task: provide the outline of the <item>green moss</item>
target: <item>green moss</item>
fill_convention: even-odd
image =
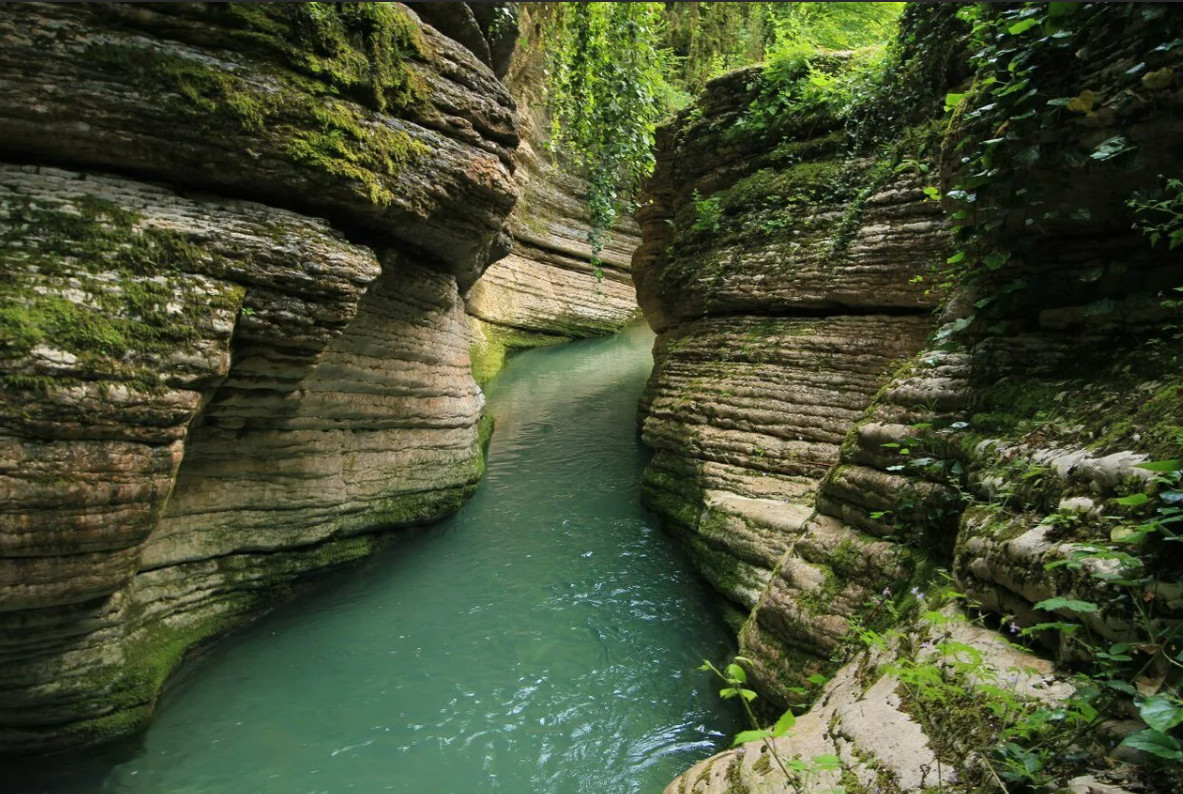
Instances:
[[[364,96],[377,110],[384,111],[389,107],[403,108],[422,104],[426,97],[426,88],[406,63],[407,59],[424,53],[426,47],[417,24],[398,5],[386,3],[313,3],[290,4],[230,3],[225,10],[225,15],[243,30],[264,36],[278,42],[290,68],[324,81],[345,95]]]
[[[842,160],[803,161],[785,168],[774,169],[770,168],[761,169],[716,194],[724,213],[733,213],[753,207],[776,208],[792,204],[839,200],[850,195],[857,169]]]
[[[675,529],[680,528],[684,531],[696,532],[703,509],[703,498],[701,488],[696,478],[661,469],[651,465],[645,470],[641,488],[642,500],[646,507],[658,514],[667,525],[672,524]]]
[[[214,68],[200,61],[152,49],[126,44],[101,43],[89,45],[84,55],[103,70],[134,77],[136,85],[162,92],[167,98],[167,107],[176,114],[202,122],[206,128],[213,129],[227,121],[249,132],[263,131],[269,117],[277,108],[276,98],[260,92],[234,73]]]
[[[485,409],[482,413],[478,426],[478,441],[482,456],[487,457],[488,447],[495,429],[495,421],[493,415]]]
[[[211,308],[236,311],[244,295],[242,288],[210,282],[194,290],[192,272],[219,272],[222,261],[175,232],[142,226],[137,215],[89,195],[68,204],[49,205],[18,197],[6,201],[3,208],[8,221],[0,231],[0,262],[8,273],[24,272],[21,278],[0,280],[0,349],[8,360],[20,359],[40,344],[75,355],[79,370],[151,386],[158,378],[144,357],[169,354],[201,337],[200,326],[194,319],[208,314]],[[6,387],[39,389],[47,384],[23,382],[20,373],[6,373]]]
[[[474,378],[479,385],[484,386],[504,367],[507,356],[512,351],[552,345],[571,341],[572,337],[528,331],[497,325],[469,316],[470,340],[469,350]]]
[[[481,468],[481,462],[479,454],[472,461],[472,481],[464,485],[435,490],[398,494],[370,504],[366,510],[356,515],[341,519],[333,527],[333,531],[350,533],[367,532],[424,524],[456,513],[475,491]]]
[[[977,435],[1045,445],[1052,442],[1088,448],[1100,454],[1126,449],[1142,452],[1156,458],[1174,458],[1183,448],[1183,356],[1179,352],[1179,335],[1167,333],[1160,338],[1113,347],[1090,355],[1086,352],[1044,377],[1011,376],[984,385],[976,391],[971,430]]]
[[[403,130],[366,120],[355,106],[327,97],[309,108],[314,124],[280,126],[277,130],[282,137],[284,150],[293,161],[305,164],[329,174],[359,183],[372,204],[383,206],[390,204],[395,197],[384,178],[397,175],[402,167],[428,151],[425,145],[414,140]]]
[[[831,566],[826,564],[816,564],[813,566],[822,572],[823,580],[821,587],[801,593],[797,598],[797,604],[805,612],[813,615],[826,614],[831,610],[835,599],[841,592],[845,583],[843,578],[839,576]]]
[[[384,206],[395,200],[386,179],[397,174],[404,165],[427,153],[427,148],[403,130],[382,119],[369,119],[355,102],[381,112],[397,109],[412,110],[426,106],[427,89],[405,60],[425,51],[418,26],[396,3],[296,3],[262,4],[232,3],[213,11],[231,26],[225,34],[245,48],[261,49],[292,72],[258,73],[250,81],[235,70],[133,44],[94,44],[85,54],[100,69],[136,85],[149,94],[158,93],[170,114],[191,120],[212,134],[223,132],[227,126],[252,136],[267,138],[292,162],[357,184],[362,195],[375,205]]]

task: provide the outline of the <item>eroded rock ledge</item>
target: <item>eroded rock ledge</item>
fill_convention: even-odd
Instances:
[[[486,64],[398,4],[343,6],[328,18],[302,18],[302,4],[15,4],[0,17],[0,529],[0,751],[55,748],[103,740],[134,730],[148,720],[161,685],[189,648],[266,605],[293,582],[370,552],[386,529],[427,521],[457,509],[481,476],[481,394],[471,374],[462,292],[510,245],[504,224],[520,189],[512,176],[519,136],[512,97]],[[360,48],[365,35],[389,36],[406,56],[377,64]]]
[[[1180,255],[1151,247],[1124,202],[1179,169],[1179,83],[1142,80],[1142,69],[1178,74],[1174,45],[1183,17],[1165,5],[1144,14],[1117,6],[1092,6],[1088,56],[1078,69],[1044,69],[1031,78],[1039,97],[1075,96],[1087,85],[1096,104],[1087,112],[1056,118],[1040,131],[1038,165],[1021,169],[1012,185],[1046,214],[977,238],[1012,255],[957,286],[933,328],[937,333],[881,389],[845,430],[834,407],[868,348],[851,340],[807,375],[789,354],[806,355],[806,342],[784,343],[790,307],[807,305],[811,315],[791,323],[834,324],[835,307],[852,305],[841,264],[829,270],[829,287],[806,262],[791,269],[801,284],[773,275],[791,256],[768,258],[762,236],[719,256],[720,244],[703,235],[698,260],[660,254],[691,249],[686,189],[670,178],[658,183],[652,221],[673,217],[678,228],[650,223],[636,270],[642,303],[663,334],[643,427],[658,454],[647,481],[648,496],[729,598],[743,608],[756,600],[739,633],[749,684],[779,710],[799,699],[811,673],[832,675],[787,737],[772,740],[782,761],[801,763],[787,778],[764,743],[752,742],[700,764],[669,786],[668,794],[780,790],[870,792],[1004,792],[997,770],[1007,770],[989,737],[1001,687],[1024,709],[1062,709],[1075,690],[1055,661],[1080,664],[1082,651],[1069,629],[1039,631],[1031,649],[1009,643],[1022,628],[1061,621],[1075,622],[1100,645],[1148,642],[1138,603],[1151,604],[1158,626],[1177,626],[1183,615],[1177,557],[1165,552],[1143,586],[1125,596],[1098,576],[1113,561],[1079,561],[1077,555],[1147,520],[1136,508],[1139,493],[1154,499],[1153,475],[1137,464],[1180,458],[1183,376],[1172,291],[1183,285]],[[1046,786],[1072,792],[1174,791],[1178,768],[1145,764],[1119,741],[1145,725],[1135,719],[1093,725],[1083,762],[1046,758]],[[964,152],[1003,122],[984,100],[945,132],[943,152]],[[690,162],[701,138],[714,150],[722,101],[707,99],[701,130],[683,121],[678,162]],[[1153,645],[1143,645],[1146,663],[1135,681],[1142,696],[1177,678]],[[746,162],[768,163],[777,150],[738,143],[722,172],[746,174]],[[930,605],[944,569],[973,611]],[[729,178],[698,183],[700,199],[719,194],[723,210],[736,211]],[[727,305],[748,313],[767,294],[767,320],[709,316]],[[950,156],[930,178],[947,188],[958,183],[960,159]],[[1088,155],[1118,135],[1130,148],[1125,159]],[[911,11],[911,21],[939,31],[944,8]],[[784,168],[771,168],[753,199],[767,199]],[[909,672],[929,664],[941,683],[919,686]],[[1100,605],[1094,610],[1037,604],[1054,597]],[[945,261],[940,234],[918,250]],[[907,289],[880,281],[862,300]],[[922,342],[926,329],[909,336],[883,326],[878,332]],[[835,212],[820,202],[816,223],[824,227]],[[748,256],[765,259],[764,270],[744,268]],[[776,364],[752,378],[752,362]],[[751,518],[731,518],[737,501]],[[824,375],[843,387],[817,388]],[[896,233],[910,222],[881,224]],[[715,384],[738,369],[724,390]]]
[[[634,276],[646,318],[658,333],[654,372],[642,400],[643,436],[657,454],[645,474],[644,499],[688,545],[704,574],[734,606],[739,620],[755,605],[775,566],[811,512],[818,483],[837,459],[840,442],[896,365],[918,350],[929,329],[936,299],[913,279],[941,262],[950,236],[940,207],[926,198],[914,175],[882,175],[873,161],[849,152],[838,120],[825,115],[801,119],[775,131],[737,125],[753,97],[758,68],[723,76],[709,85],[697,108],[660,129],[656,170],[642,214],[643,242],[634,260]]]

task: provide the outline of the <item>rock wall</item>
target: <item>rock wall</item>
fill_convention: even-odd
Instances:
[[[952,214],[975,146],[995,130],[1011,127],[1026,154],[1010,162],[995,154],[1001,184],[980,183],[974,198],[987,206],[1023,196],[1023,212],[968,215],[961,240],[976,268],[952,275],[956,286],[923,350],[898,369],[842,440],[840,457],[818,485],[790,471],[766,473],[783,492],[767,507],[770,542],[743,525],[719,523],[707,537],[700,517],[713,509],[706,461],[682,465],[677,501],[652,484],[677,530],[701,547],[786,549],[739,633],[745,675],[764,703],[777,709],[812,700],[787,736],[744,745],[701,763],[669,786],[668,793],[755,792],[790,783],[799,791],[1004,791],[1027,785],[1077,792],[1177,791],[1178,768],[1120,745],[1122,737],[1145,728],[1132,704],[1109,698],[1069,675],[1123,644],[1139,649],[1126,668],[1120,659],[1107,662],[1115,686],[1143,698],[1172,691],[1183,601],[1178,554],[1151,534],[1171,509],[1171,483],[1183,454],[1183,361],[1179,354],[1179,304],[1172,296],[1183,284],[1183,258],[1162,244],[1153,248],[1127,202],[1180,169],[1178,59],[1174,45],[1183,17],[1171,7],[1145,8],[1095,5],[1073,10],[1089,22],[1035,46],[1028,77],[1038,110],[1025,118],[983,89],[992,61],[979,61],[976,87],[945,133],[939,181]],[[698,330],[692,344],[717,346],[707,319],[685,326],[679,306],[639,281],[643,306],[655,305],[659,324]],[[668,362],[654,378],[670,405],[700,405],[715,392],[702,381],[672,381]],[[800,432],[801,419],[779,405],[762,414],[752,405],[741,416],[745,427]],[[725,407],[716,398],[691,451],[709,450]],[[811,283],[796,290],[774,283],[770,305],[814,300]],[[652,398],[644,426],[662,458],[674,445],[652,427],[663,418]],[[1087,85],[1090,101],[1060,115],[1049,99],[1078,97]],[[729,556],[715,555],[724,583],[736,565]],[[694,294],[689,304],[709,311],[716,298]],[[807,677],[814,673],[833,675],[819,692]],[[1023,630],[1040,626],[1022,647],[1011,644]],[[832,403],[813,403],[819,427]],[[1027,28],[1010,20],[1001,28],[1015,37]],[[717,359],[744,349],[738,336]],[[914,23],[946,11],[912,11]],[[1038,728],[1024,718],[1043,714],[1052,721]],[[638,269],[660,285],[666,271]],[[1155,460],[1162,475],[1137,466]],[[815,493],[812,512],[798,505]]]
[[[515,176],[522,196],[508,220],[513,243],[509,254],[492,265],[464,298],[472,322],[474,364],[479,382],[483,382],[500,368],[507,350],[541,345],[613,332],[638,316],[637,301],[630,274],[632,253],[640,243],[640,228],[629,214],[619,215],[612,229],[605,234],[602,250],[595,257],[588,242],[590,218],[586,203],[586,182],[564,165],[562,155],[549,151],[550,123],[545,107],[544,49],[536,23],[540,12],[521,6],[521,42],[508,66],[507,82],[519,109],[523,139],[515,154]]]
[[[322,14],[303,4],[25,4],[10,6],[0,18],[0,578],[0,751],[25,751],[90,743],[133,731],[148,719],[163,682],[188,649],[272,602],[295,582],[371,551],[389,530],[454,512],[482,476],[482,396],[471,374],[462,292],[510,245],[504,224],[520,189],[513,176],[518,133],[513,99],[486,63],[399,4],[344,4]]]
[[[771,573],[810,515],[818,483],[837,459],[840,442],[896,365],[921,347],[937,300],[913,279],[942,261],[950,234],[939,205],[925,198],[923,181],[849,152],[839,121],[829,113],[798,119],[785,129],[753,128],[740,123],[754,94],[758,68],[725,75],[709,84],[698,105],[659,130],[657,167],[641,217],[644,240],[634,260],[634,275],[645,316],[659,334],[655,349],[655,369],[642,400],[642,433],[656,453],[643,482],[645,501],[687,545],[700,568],[741,617],[754,606]]]

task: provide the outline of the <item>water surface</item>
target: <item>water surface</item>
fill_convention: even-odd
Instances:
[[[637,327],[615,337],[538,350],[515,357],[487,391],[496,422],[486,483],[460,514],[385,552],[321,591],[288,605],[212,650],[163,699],[151,729],[133,743],[77,758],[55,758],[41,765],[40,782],[17,783],[22,791],[138,794],[404,792],[419,794],[657,794],[678,772],[711,753],[735,726],[734,715],[717,700],[717,685],[695,669],[705,656],[717,660],[729,651],[728,635],[707,593],[676,549],[639,506],[637,489],[646,456],[635,435],[636,400],[650,367],[648,331]]]

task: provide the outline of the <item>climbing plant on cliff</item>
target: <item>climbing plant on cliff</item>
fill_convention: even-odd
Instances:
[[[1038,251],[1022,250],[1022,240],[1073,227],[1095,233],[1107,223],[1120,227],[1146,218],[1120,214],[1121,202],[1104,208],[1088,206],[1088,196],[1077,196],[1078,207],[1059,207],[1056,184],[1019,189],[1031,169],[1051,166],[1077,170],[1081,174],[1104,167],[1118,180],[1137,172],[1140,142],[1133,133],[1140,109],[1163,101],[1173,83],[1183,39],[1183,16],[1166,4],[1056,3],[1028,3],[1000,6],[984,3],[966,4],[958,14],[972,25],[970,48],[977,79],[967,91],[947,94],[946,103],[953,125],[950,140],[958,139],[956,183],[945,193],[962,247],[949,261],[951,280],[980,282],[988,289],[999,289],[1021,261],[1039,259]],[[1088,74],[1066,88],[1061,76],[1081,73],[1091,62],[1117,54],[1129,61],[1103,93],[1095,75]],[[1137,196],[1128,206],[1138,211]]]
[[[620,211],[634,198],[642,179],[652,171],[654,127],[665,110],[663,99],[669,94],[663,71],[661,3],[568,3],[559,3],[550,55],[548,89],[553,124],[552,143],[568,152],[588,180],[588,206],[591,218],[589,241],[595,256],[601,250],[605,234]]]

